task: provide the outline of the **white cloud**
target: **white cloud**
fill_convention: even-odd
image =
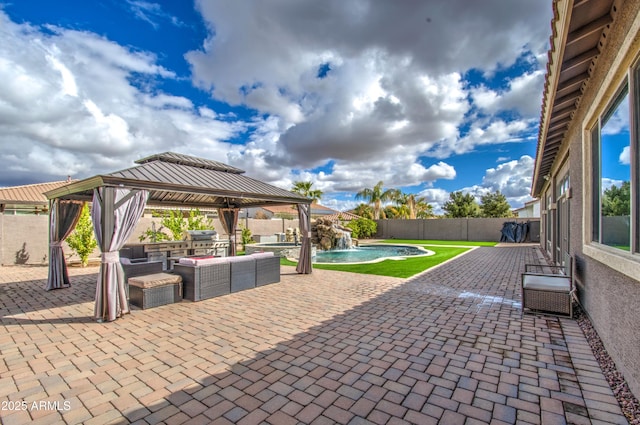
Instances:
[[[499,91],[491,89],[483,85],[470,90],[470,94],[476,106],[484,113],[495,114],[502,111],[515,111],[525,118],[536,117],[540,112],[541,105],[540,102],[535,102],[531,99],[539,99],[542,92],[544,80],[544,70],[537,70],[532,72],[526,73],[508,81],[507,88],[503,91]]]
[[[630,146],[625,146],[619,156],[619,160],[620,164],[625,165],[629,165],[630,163]]]
[[[601,180],[601,190],[605,190],[609,189],[613,186],[615,186],[618,188],[620,188],[624,182],[624,180],[615,179],[607,178],[603,177]]]
[[[94,34],[51,27],[47,33],[26,24],[15,24],[0,10],[0,159],[5,165],[0,172],[0,180],[9,185],[63,179],[68,175],[83,177],[131,166],[133,160],[149,154],[169,150],[197,154],[227,162],[228,145],[225,141],[244,129],[244,124],[217,120],[215,115],[205,111],[200,115],[190,100],[183,97],[147,91],[132,83],[132,78],[174,78],[174,73],[156,64],[154,56],[150,53],[133,51]]]
[[[625,96],[625,99],[620,101],[614,112],[602,126],[601,131],[602,135],[615,135],[626,132],[627,134],[629,131],[629,103]]]
[[[523,155],[520,159],[508,161],[498,165],[497,167],[487,169],[481,184],[463,190],[473,194],[479,201],[482,195],[499,191],[505,196],[512,207],[516,208],[531,200],[530,191],[534,165],[534,159],[527,155]]]
[[[308,0],[287,4],[268,4],[257,1],[238,2],[198,1],[197,6],[211,29],[209,37],[201,50],[189,52],[186,56],[192,67],[194,83],[210,92],[216,99],[257,109],[259,113],[278,115],[280,128],[276,144],[255,137],[251,160],[260,154],[271,169],[311,169],[333,161],[336,187],[346,174],[353,175],[361,163],[368,162],[377,170],[380,157],[421,171],[418,157],[444,158],[472,150],[481,145],[525,141],[536,129],[540,104],[531,100],[541,98],[543,71],[532,71],[508,81],[508,90],[492,93],[489,89],[470,91],[461,75],[471,68],[490,74],[525,58],[534,62],[548,49],[548,13],[546,6],[528,1],[471,3],[461,0],[412,4],[363,0],[357,3],[336,1],[319,3]],[[469,114],[473,106],[469,100],[475,100],[486,115],[515,109],[522,117],[507,122],[490,116],[478,121]],[[317,75],[322,66],[330,69],[321,79]],[[468,125],[472,131],[461,135],[459,129]],[[400,171],[397,181],[407,181]],[[359,181],[371,179],[365,174]]]
[[[521,143],[530,139],[538,123],[535,119],[525,120],[515,120],[507,122],[499,118],[489,122],[481,120],[478,120],[472,123],[467,135],[449,143],[440,145],[435,153],[439,157],[446,157],[454,154],[461,154],[471,152],[477,147],[495,144],[514,143]]]
[[[136,18],[147,23],[157,30],[160,26],[159,21],[169,21],[172,25],[179,26],[184,25],[179,19],[169,14],[163,10],[161,4],[137,0],[126,0],[130,10]]]
[[[446,158],[487,145],[531,140],[539,117],[539,109],[541,70],[513,77],[501,92],[485,87],[471,89],[464,77],[471,68],[487,76],[530,58],[544,58],[548,45],[550,11],[547,4],[526,0],[473,2],[458,0],[414,3],[361,0],[355,2],[302,0],[288,4],[275,2],[200,0],[195,3],[210,33],[199,49],[184,54],[192,70],[192,84],[208,92],[214,100],[247,107],[256,113],[244,121],[179,95],[157,91],[158,81],[179,79],[175,72],[160,65],[155,54],[116,43],[93,33],[49,26],[45,29],[14,23],[0,10],[0,160],[12,164],[9,171],[0,171],[0,181],[7,182],[25,178],[18,164],[56,158],[55,162],[30,173],[31,181],[50,180],[72,174],[79,177],[130,166],[132,160],[148,154],[170,150],[202,156],[239,166],[253,177],[287,188],[295,180],[310,180],[329,195],[359,190],[383,180],[388,187],[417,187],[434,196],[447,193],[434,187],[438,180],[456,178],[456,171]],[[125,6],[154,29],[165,20],[181,25],[156,2],[128,0]],[[502,111],[518,111],[519,117],[507,119]],[[247,144],[229,143],[246,135]]]
[[[429,188],[419,192],[418,195],[425,198],[428,203],[432,205],[434,214],[439,215],[444,214],[443,206],[449,199],[449,192],[443,189],[437,188]]]

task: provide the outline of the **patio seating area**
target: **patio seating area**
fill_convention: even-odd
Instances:
[[[127,424],[209,424],[308,424],[315,423],[364,424],[483,424],[541,423],[627,424],[578,324],[569,318],[520,314],[520,282],[525,263],[535,263],[539,254],[534,246],[480,247],[411,279],[402,279],[315,269],[312,274],[298,274],[293,267],[282,267],[281,282],[194,303],[182,302],[143,310],[133,307],[131,313],[114,322],[99,323],[92,317],[98,268],[69,268],[72,287],[46,292],[47,267],[0,267],[0,382],[1,422],[9,424]]]

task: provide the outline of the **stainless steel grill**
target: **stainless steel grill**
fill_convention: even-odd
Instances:
[[[214,241],[218,239],[218,235],[217,231],[213,230],[189,230],[185,232],[184,237],[185,240],[198,241]]]

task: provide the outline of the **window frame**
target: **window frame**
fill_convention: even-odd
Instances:
[[[632,151],[637,144],[632,129],[638,120],[632,107],[639,99],[635,100],[631,92],[632,86],[627,78],[620,86],[605,108],[604,112],[598,118],[590,130],[591,144],[591,164],[592,186],[593,190],[591,200],[591,222],[592,226],[591,241],[600,245],[611,247],[625,253],[638,253],[637,246],[633,235],[637,232],[640,225],[635,218],[633,200],[630,199],[631,210],[629,219],[631,228],[629,230],[629,250],[623,250],[602,242],[604,227],[602,223],[602,171],[603,167],[602,160],[603,156],[602,139],[602,133],[603,123],[607,124],[626,97],[629,104],[629,146]],[[632,160],[630,167],[629,181],[631,194],[639,187],[634,183],[633,174],[635,159],[631,151]],[[639,73],[640,69],[633,68],[632,72]]]
[[[586,116],[591,117],[583,122],[583,137],[585,141],[583,145],[583,192],[585,196],[583,203],[583,237],[582,250],[584,254],[624,274],[637,280],[640,273],[640,217],[639,213],[640,191],[640,151],[639,147],[640,123],[640,57],[636,57],[626,68],[610,74],[611,78],[607,79],[594,98],[601,99],[600,103],[592,103]],[[628,87],[629,101],[630,162],[631,208],[630,250],[626,251],[599,243],[595,240],[596,232],[600,233],[600,222],[596,218],[596,204],[598,217],[600,212],[600,194],[595,192],[600,190],[601,167],[599,150],[594,149],[594,142],[599,144],[600,126],[602,119],[611,111],[624,87]],[[617,76],[619,77],[616,81],[612,80]]]

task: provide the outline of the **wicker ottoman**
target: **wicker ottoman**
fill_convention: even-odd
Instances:
[[[182,279],[180,275],[176,275],[165,273],[156,273],[148,275],[129,278],[129,295],[131,304],[144,309],[150,308],[182,301]]]

